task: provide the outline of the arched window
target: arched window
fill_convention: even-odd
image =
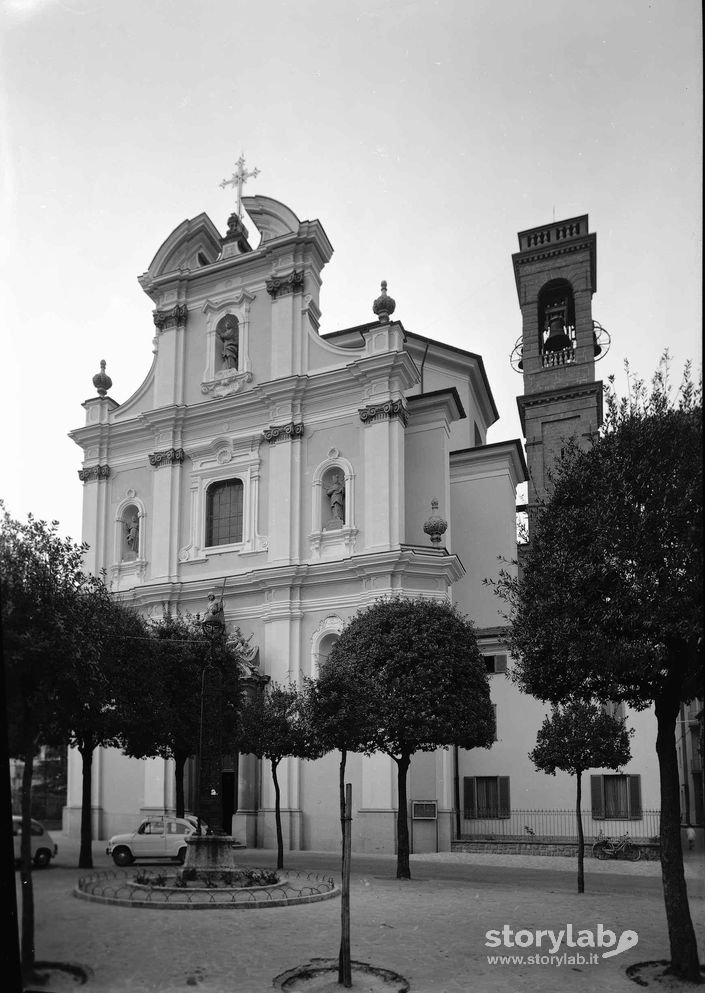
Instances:
[[[206,511],[206,546],[213,546],[240,543],[243,539],[243,482],[237,478],[221,482],[214,483],[208,488]]]

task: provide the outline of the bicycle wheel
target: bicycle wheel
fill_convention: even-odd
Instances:
[[[627,860],[634,862],[639,861],[641,857],[641,849],[637,846],[628,842],[624,848],[624,855]]]
[[[593,857],[598,859],[603,860],[609,859],[610,856],[606,848],[606,843],[603,841],[598,841],[593,846]]]

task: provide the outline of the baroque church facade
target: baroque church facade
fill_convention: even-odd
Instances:
[[[521,233],[514,264],[523,328],[514,359],[525,380],[520,405],[527,457],[519,440],[487,443],[487,431],[499,418],[481,356],[416,333],[394,318],[395,304],[383,284],[369,323],[321,334],[319,300],[322,271],[334,251],[319,220],[301,221],[288,206],[264,196],[239,197],[224,237],[205,213],[176,227],[139,281],[152,302],[155,328],[153,363],[140,388],[122,404],[113,400],[105,367],[93,380],[98,394],[84,402],[85,424],[71,434],[83,451],[83,539],[90,545],[85,568],[105,571],[115,594],[151,616],[161,616],[165,604],[184,613],[202,613],[211,593],[222,600],[225,622],[249,639],[258,673],[280,683],[312,675],[354,612],[387,595],[451,599],[473,621],[486,662],[497,719],[497,740],[490,750],[443,750],[414,756],[409,781],[413,851],[448,850],[454,838],[518,834],[538,820],[531,813],[572,808],[574,787],[568,776],[547,777],[535,771],[527,757],[546,708],[520,694],[510,680],[497,599],[483,581],[517,556],[516,490],[528,478],[530,504],[544,485],[544,472],[563,436],[586,435],[601,422],[601,384],[594,379],[594,361],[604,339],[590,311],[595,284],[595,239],[583,217]],[[94,756],[93,835],[99,839],[133,827],[143,814],[174,810],[174,777],[170,762],[130,760],[113,748]],[[339,846],[338,757],[335,752],[313,763],[285,758],[278,769],[286,846],[291,849],[334,850]],[[595,822],[616,834],[627,817],[634,838],[657,833],[642,818],[659,804],[650,713],[631,715],[637,730],[633,761],[618,774],[594,770],[591,800]],[[353,785],[353,846],[356,851],[393,852],[397,776],[390,758],[349,756],[348,776]],[[252,848],[275,845],[272,778],[251,755],[225,759],[223,804],[234,835]],[[80,763],[70,754],[64,830],[77,833],[80,819]],[[242,207],[257,231],[256,245],[243,224]]]

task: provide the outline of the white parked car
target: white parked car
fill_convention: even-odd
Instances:
[[[34,865],[38,867],[44,867],[49,864],[52,858],[57,857],[58,847],[49,833],[40,822],[31,819],[31,855]],[[14,858],[16,863],[21,860],[21,846],[22,820],[21,816],[13,815],[13,830]]]
[[[128,866],[138,859],[175,859],[183,864],[186,856],[187,846],[186,837],[197,832],[197,820],[191,817],[181,818],[170,816],[152,816],[145,819],[134,832],[115,835],[110,838],[105,852],[110,855],[117,866]],[[202,833],[209,833],[208,826],[201,822]]]

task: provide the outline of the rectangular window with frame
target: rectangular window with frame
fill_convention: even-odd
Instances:
[[[463,777],[464,799],[464,818],[469,819],[490,819],[509,818],[511,813],[510,804],[510,776],[491,776],[487,777]]]
[[[207,491],[206,528],[206,547],[238,543],[243,540],[243,483],[239,478],[210,484]]]
[[[591,775],[591,799],[592,815],[594,819],[629,819],[638,820],[642,818],[640,775],[627,775],[612,774],[608,775]]]

